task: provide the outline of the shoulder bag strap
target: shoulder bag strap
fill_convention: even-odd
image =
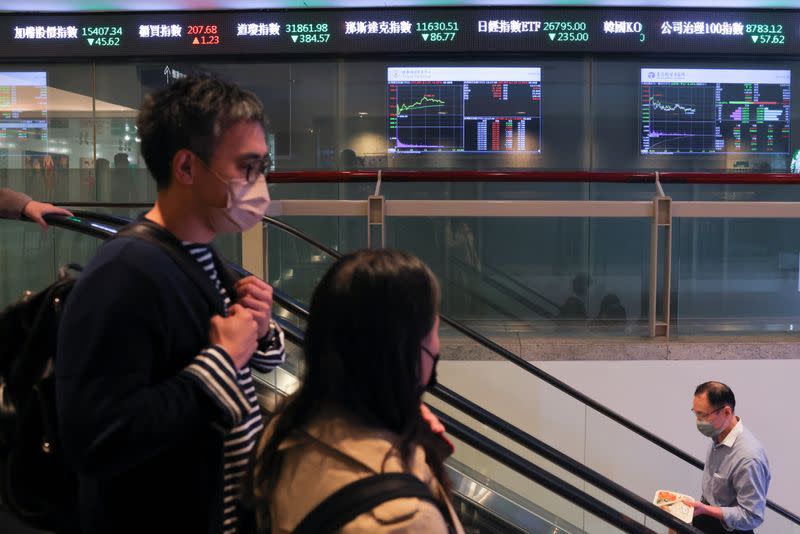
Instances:
[[[160,226],[148,220],[140,220],[122,228],[115,237],[132,237],[144,240],[159,246],[197,287],[207,300],[219,314],[224,315],[224,304],[221,297],[208,276],[186,250],[178,239],[168,231]]]
[[[360,479],[341,488],[328,497],[310,512],[295,529],[293,534],[321,534],[334,533],[358,516],[371,510],[382,503],[399,498],[416,498],[428,501],[436,505],[444,515],[446,523],[450,524],[449,512],[432,494],[429,488],[415,476],[405,473],[384,473]]]

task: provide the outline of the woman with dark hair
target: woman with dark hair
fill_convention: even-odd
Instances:
[[[302,386],[270,423],[258,445],[249,489],[259,522],[259,531],[275,533],[292,533],[308,513],[333,493],[357,480],[381,473],[410,473],[426,485],[437,502],[414,498],[401,498],[385,502],[347,523],[339,532],[424,532],[428,533],[463,532],[448,497],[442,460],[452,451],[440,425],[421,405],[422,392],[435,382],[435,368],[439,351],[438,322],[439,286],[435,276],[421,260],[403,252],[386,250],[365,250],[342,257],[329,269],[313,293],[305,340],[306,372]]]

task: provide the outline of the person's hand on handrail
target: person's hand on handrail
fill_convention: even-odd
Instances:
[[[41,226],[44,231],[49,226],[43,217],[49,214],[56,214],[70,216],[74,215],[69,210],[46,203],[30,200],[23,209],[23,215],[34,221]]]

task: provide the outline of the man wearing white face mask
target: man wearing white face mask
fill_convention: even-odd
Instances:
[[[68,301],[60,327],[56,371],[56,388],[60,435],[67,461],[79,478],[78,518],[72,519],[82,533],[172,532],[233,533],[247,530],[239,504],[240,486],[254,445],[263,425],[250,371],[268,372],[284,360],[283,334],[271,320],[272,288],[254,276],[235,281],[209,242],[222,233],[243,231],[260,222],[269,204],[266,180],[270,165],[263,126],[263,107],[255,95],[234,85],[207,77],[189,76],[146,98],[139,115],[138,127],[143,157],[158,186],[157,202],[137,223],[156,236],[161,244],[125,234],[103,245],[83,272]]]
[[[694,507],[694,526],[707,533],[752,533],[764,520],[767,492],[771,476],[767,458],[762,446],[734,412],[736,402],[732,389],[720,382],[711,381],[698,385],[695,391],[692,410],[700,433],[712,439],[704,468],[701,500],[685,503]]]

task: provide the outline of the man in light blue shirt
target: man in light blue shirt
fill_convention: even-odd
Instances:
[[[767,492],[771,476],[768,461],[762,446],[735,414],[735,398],[731,389],[723,383],[713,381],[700,384],[695,391],[692,410],[696,418],[698,431],[712,439],[707,456],[702,482],[702,497],[700,501],[686,502],[694,507],[694,526],[709,534],[736,533],[752,533],[764,520]]]

